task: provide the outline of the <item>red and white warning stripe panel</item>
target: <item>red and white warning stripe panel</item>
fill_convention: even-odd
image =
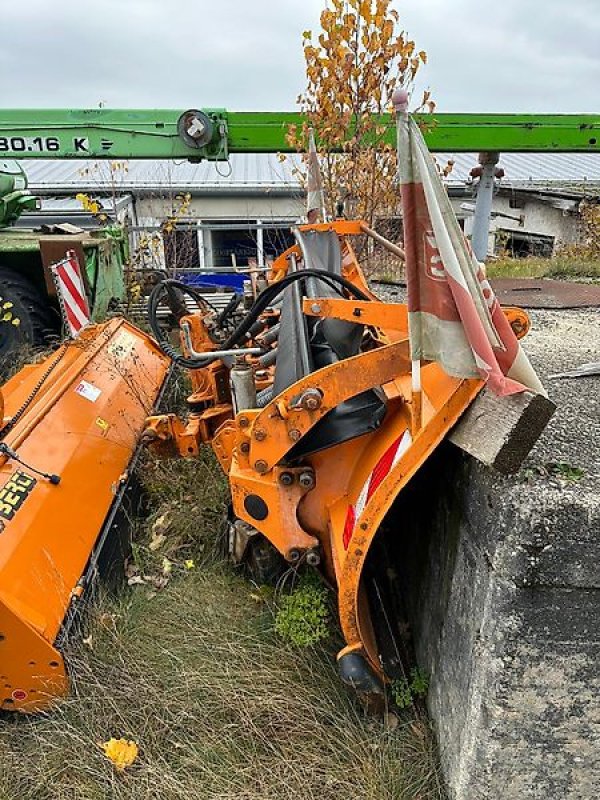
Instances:
[[[347,550],[357,523],[370,499],[388,474],[411,445],[412,439],[408,429],[392,443],[378,461],[365,482],[354,504],[349,505],[347,512],[343,534],[343,547]]]
[[[78,258],[74,251],[68,251],[66,258],[50,267],[56,288],[63,318],[71,337],[77,337],[83,328],[91,322],[91,316]]]

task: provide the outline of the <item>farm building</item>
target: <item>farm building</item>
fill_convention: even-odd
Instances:
[[[289,226],[304,215],[304,196],[297,170],[299,160],[291,156],[282,161],[274,154],[233,155],[228,164],[151,161],[99,162],[32,160],[24,163],[31,191],[42,197],[42,216],[66,216],[84,227],[92,221],[76,196],[82,193],[99,201],[105,214],[131,226],[133,244],[142,252],[145,266],[174,268],[243,265],[254,259],[261,265],[290,242]],[[596,201],[600,195],[600,157],[592,154],[505,154],[498,164],[505,174],[498,179],[493,206],[489,246],[490,254],[504,249],[517,256],[552,254],[561,245],[576,242],[579,236],[580,204],[585,199]],[[455,162],[446,184],[457,214],[469,235],[478,179],[470,174],[477,165],[477,154],[438,155],[439,163]],[[381,220],[379,224],[384,234],[397,229],[392,220]],[[177,226],[158,233],[166,220],[177,218]],[[31,225],[32,218],[24,215],[21,225]]]

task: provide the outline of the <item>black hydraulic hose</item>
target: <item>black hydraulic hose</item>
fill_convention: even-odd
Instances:
[[[226,306],[223,310],[218,316],[216,322],[217,327],[221,327],[225,321],[237,308],[243,300],[243,294],[239,293],[234,293],[232,297]]]
[[[150,294],[148,302],[148,315],[150,326],[162,352],[176,364],[187,369],[195,369],[210,363],[213,359],[201,359],[185,357],[169,342],[159,323],[157,312],[160,300],[164,294],[168,293],[169,289],[178,289],[183,295],[187,294],[200,305],[203,304],[210,305],[199,291],[194,288],[174,279],[165,279],[154,286]]]
[[[344,277],[318,270],[302,270],[290,274],[277,283],[272,284],[262,291],[244,319],[223,345],[223,349],[229,349],[240,342],[261,313],[290,285],[296,281],[305,279],[309,277],[317,278],[328,284],[337,291],[341,293],[339,288],[344,288],[356,298],[360,300],[371,301],[370,297]]]
[[[304,280],[310,277],[317,278],[328,284],[341,294],[341,289],[345,289],[358,300],[371,301],[370,297],[344,277],[319,270],[308,270],[291,273],[280,281],[269,286],[262,291],[244,319],[220,348],[226,351],[245,341],[247,334],[260,316],[288,286],[299,280]],[[187,369],[195,369],[206,366],[217,359],[213,357],[191,358],[182,355],[167,340],[158,322],[157,310],[160,298],[166,290],[167,285],[171,285],[190,295],[197,302],[202,302],[204,298],[195,289],[171,278],[156,284],[151,292],[148,303],[148,313],[151,329],[162,351],[176,364]]]

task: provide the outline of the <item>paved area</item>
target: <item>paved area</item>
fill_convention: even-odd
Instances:
[[[500,302],[505,305],[514,305],[530,309],[540,308],[545,309],[592,308],[600,306],[600,283],[565,281],[546,279],[507,278],[492,279],[491,283]]]

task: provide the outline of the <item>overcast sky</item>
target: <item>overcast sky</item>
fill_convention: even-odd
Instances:
[[[2,1],[0,64],[0,107],[88,107],[93,106],[162,108],[223,107],[233,110],[293,110],[296,96],[304,85],[301,32],[309,27],[317,31],[319,14],[326,0],[48,0]],[[430,56],[420,83],[431,87],[440,111],[600,112],[600,0],[395,0],[403,27]]]

